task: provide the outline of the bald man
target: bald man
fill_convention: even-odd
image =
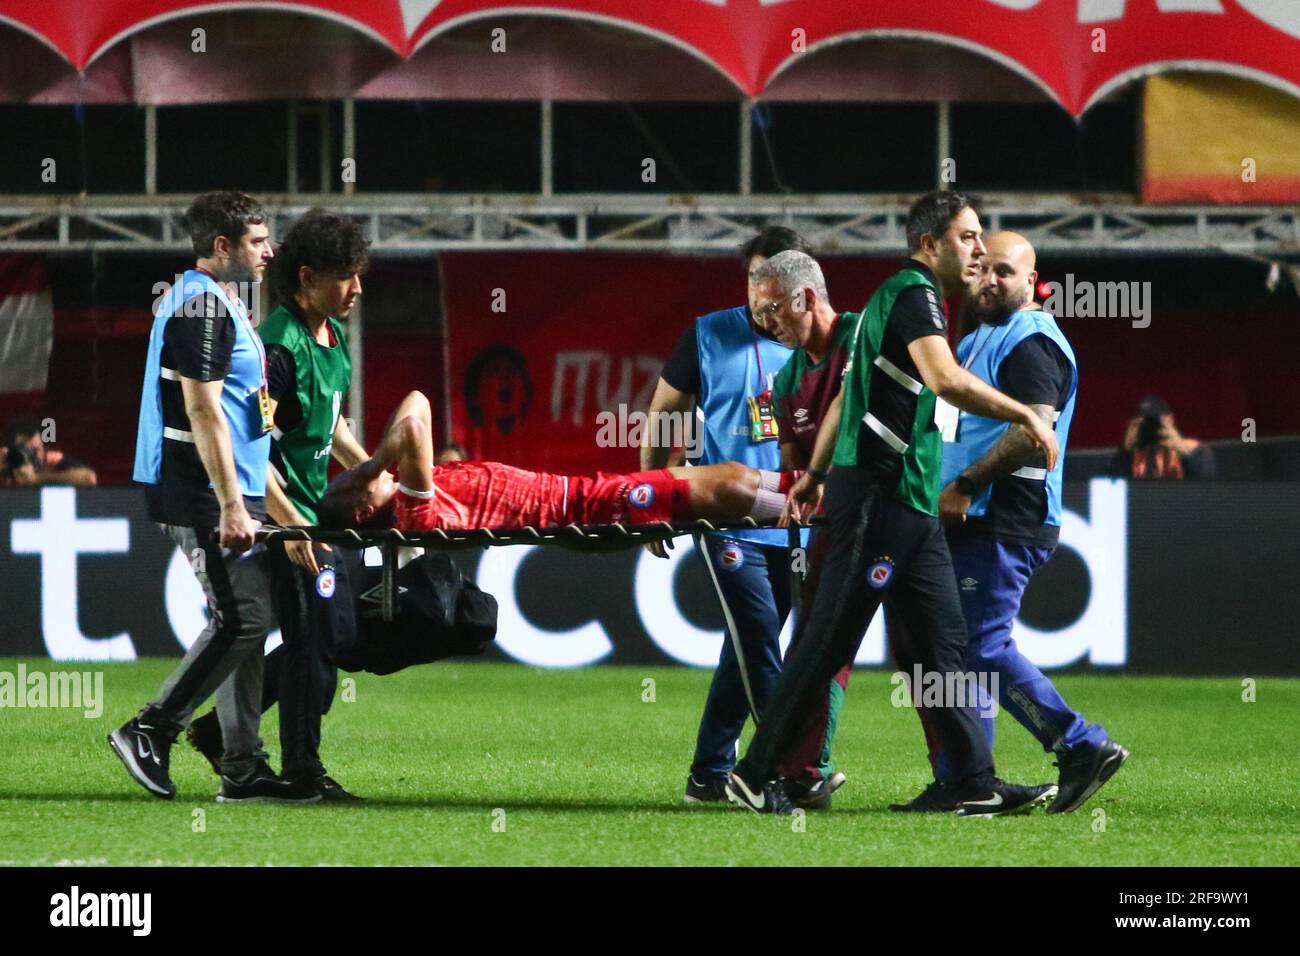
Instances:
[[[1003,231],[985,239],[986,252],[968,279],[964,312],[977,325],[957,345],[958,362],[977,377],[1033,409],[1045,422],[1054,423],[1061,454],[1051,471],[1022,427],[961,411],[954,433],[945,434],[939,516],[945,524],[968,635],[966,666],[971,671],[997,677],[998,702],[1058,758],[1059,792],[1048,813],[1070,812],[1084,803],[1128,759],[1128,751],[1108,738],[1106,731],[1070,708],[1049,680],[1019,651],[1010,635],[1029,577],[1048,560],[1059,540],[1063,462],[1079,381],[1074,354],[1054,318],[1034,302],[1037,275],[1034,249],[1022,235]],[[930,712],[920,709],[936,781],[911,803],[890,807],[902,811],[950,811],[949,756],[941,749]],[[906,673],[915,657],[907,631],[891,618],[890,634],[897,662]],[[991,750],[994,733],[993,707],[980,707],[983,725]]]

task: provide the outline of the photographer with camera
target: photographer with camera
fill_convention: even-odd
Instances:
[[[77,459],[46,446],[42,436],[40,424],[33,418],[15,418],[6,429],[4,444],[0,449],[0,487],[27,487],[45,485],[94,486],[97,482],[96,472]]]
[[[1211,479],[1215,477],[1215,462],[1210,448],[1196,440],[1183,437],[1176,427],[1173,414],[1167,402],[1157,396],[1149,396],[1140,402],[1137,415],[1128,425],[1123,444],[1113,455],[1108,472],[1112,477],[1138,479]]]

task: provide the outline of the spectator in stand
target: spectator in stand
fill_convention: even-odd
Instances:
[[[1215,477],[1215,462],[1210,448],[1197,440],[1185,438],[1176,427],[1174,417],[1167,402],[1157,396],[1149,396],[1139,404],[1137,416],[1128,425],[1123,444],[1112,458],[1109,470],[1110,476],[1137,479],[1211,479]]]
[[[79,460],[45,444],[40,423],[33,418],[21,417],[12,420],[6,428],[3,445],[0,449],[0,487],[52,485],[94,486],[97,482],[96,472]]]

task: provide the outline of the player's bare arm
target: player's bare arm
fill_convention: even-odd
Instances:
[[[666,467],[671,460],[674,449],[660,446],[655,440],[655,436],[662,434],[671,434],[672,430],[661,430],[658,426],[658,416],[667,413],[687,414],[694,406],[693,396],[670,385],[661,377],[658,381],[648,409],[648,426],[645,430],[640,451],[640,466],[642,470],[651,470]],[[663,541],[653,541],[646,544],[645,548],[657,557],[667,558],[666,550],[674,548],[671,538]]]
[[[986,384],[957,363],[945,338],[937,335],[926,335],[908,344],[908,350],[926,386],[938,396],[967,412],[1020,425],[1036,446],[1043,449],[1048,471],[1055,467],[1058,454],[1058,447],[1053,428],[1028,407]]]
[[[1042,465],[1043,454],[1028,433],[1019,425],[1011,425],[989,451],[963,471],[962,475],[977,489],[981,489],[1027,465]],[[943,489],[939,500],[940,518],[949,524],[963,521],[972,501],[971,497],[960,492],[953,482]],[[1031,404],[1029,408],[1050,427],[1055,417],[1055,409],[1045,404]]]
[[[655,436],[674,433],[669,429],[660,429],[658,425],[658,416],[667,413],[686,414],[694,408],[694,397],[688,393],[682,392],[667,383],[664,379],[659,378],[648,411],[648,426],[644,432],[640,454],[640,469],[651,470],[667,467],[671,459],[674,449],[670,447],[661,447],[655,440]]]
[[[358,470],[369,479],[392,466],[397,466],[400,484],[415,492],[427,492],[432,490],[433,446],[431,431],[431,409],[427,398],[421,392],[415,391],[406,395],[393,414],[383,437],[372,458],[362,464]]]

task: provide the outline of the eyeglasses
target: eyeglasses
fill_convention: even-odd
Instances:
[[[755,321],[761,326],[766,328],[767,324],[770,319],[774,318],[784,304],[794,297],[794,293],[779,299],[771,302],[756,309],[752,310],[752,315]]]

